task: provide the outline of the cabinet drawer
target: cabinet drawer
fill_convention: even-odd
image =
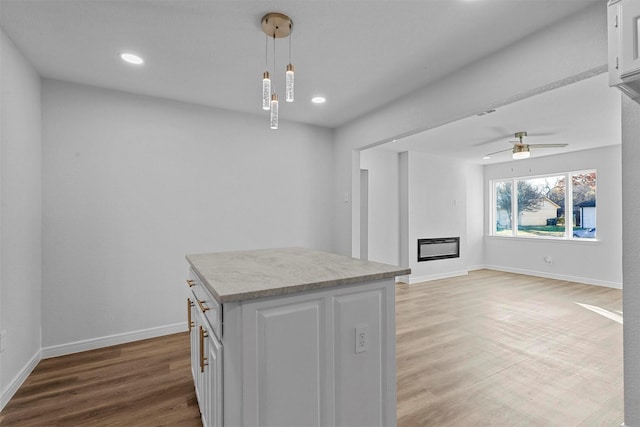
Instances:
[[[194,272],[190,269],[189,280],[187,282],[192,292],[196,310],[203,314],[211,329],[219,340],[222,340],[222,309],[221,305],[208,291]]]

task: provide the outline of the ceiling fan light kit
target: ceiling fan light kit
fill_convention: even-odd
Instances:
[[[281,13],[272,12],[263,16],[261,20],[261,26],[262,30],[267,36],[265,44],[265,65],[267,69],[263,74],[262,85],[262,109],[270,111],[270,129],[278,129],[278,97],[276,93],[276,82],[271,80],[271,75],[268,69],[268,44],[269,38],[273,39],[273,71],[275,79],[276,38],[289,38],[289,63],[285,69],[285,102],[294,102],[294,67],[291,60],[291,35],[293,24],[292,20],[286,15]]]
[[[569,144],[564,143],[552,144],[525,144],[522,139],[527,136],[527,132],[521,131],[514,134],[518,141],[510,141],[514,146],[510,149],[502,150],[488,154],[483,157],[483,161],[484,160],[490,159],[493,155],[508,151],[512,151],[512,158],[515,160],[519,160],[529,158],[531,155],[530,147],[553,148],[558,148],[565,147]]]
[[[512,152],[513,152],[512,157],[512,158],[516,160],[525,159],[530,157],[530,153],[529,146],[527,145],[514,145]]]

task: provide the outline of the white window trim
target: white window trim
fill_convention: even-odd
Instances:
[[[590,173],[595,173],[597,183],[597,169],[580,170],[536,175],[518,176],[506,178],[498,178],[489,180],[490,189],[489,226],[488,228],[489,232],[488,237],[502,239],[542,240],[543,241],[565,241],[585,243],[591,243],[599,241],[597,232],[595,238],[579,238],[573,237],[573,181],[571,176]],[[517,195],[517,181],[522,180],[552,177],[558,176],[564,176],[566,184],[565,193],[565,204],[564,208],[565,216],[565,227],[564,236],[525,236],[517,234],[518,227],[517,214]],[[496,234],[496,226],[497,222],[496,213],[496,204],[497,200],[496,187],[496,182],[511,182],[511,187],[512,194],[511,201],[512,205],[511,214],[511,234]],[[596,202],[598,199],[598,186],[596,183]],[[596,229],[598,215],[596,209]]]

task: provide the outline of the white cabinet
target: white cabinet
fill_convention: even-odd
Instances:
[[[191,352],[191,367],[197,399],[199,404],[202,422],[204,427],[217,427],[223,425],[222,382],[222,360],[223,354],[222,345],[215,332],[215,328],[211,324],[206,314],[211,309],[206,306],[206,299],[202,298],[202,289],[197,289],[198,285],[193,279],[186,282],[192,290],[187,299],[188,323],[190,332]]]
[[[250,302],[243,306],[242,315],[243,361],[243,402],[244,426],[392,426],[396,424],[395,339],[394,280],[385,280],[360,286]],[[360,339],[358,332],[365,333]]]
[[[608,26],[609,74],[610,86],[615,86],[633,99],[640,98],[640,0],[609,0],[608,5]]]
[[[217,304],[219,317],[214,316],[214,322],[219,321],[218,334],[207,316],[215,310],[208,299],[211,295],[193,270],[191,274],[189,311],[191,318],[192,369],[204,426],[369,426],[396,426],[395,325],[395,280],[390,278],[290,294]]]
[[[213,335],[208,338],[205,342],[206,365],[204,369],[206,373],[205,378],[206,395],[205,406],[206,418],[209,426],[215,427],[219,427],[223,426],[223,399],[222,378],[223,380],[222,362],[223,354],[221,342]]]

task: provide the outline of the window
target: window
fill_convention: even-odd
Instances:
[[[492,235],[512,237],[543,238],[596,239],[596,171],[582,171],[543,176],[506,179],[492,181]]]

